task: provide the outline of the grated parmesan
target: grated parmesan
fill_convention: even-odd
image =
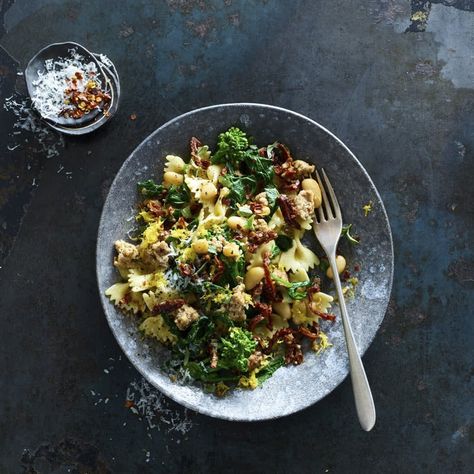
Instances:
[[[86,89],[86,84],[90,81],[94,81],[100,90],[101,86],[100,80],[97,77],[97,66],[95,62],[86,63],[83,56],[78,53],[76,49],[69,49],[70,57],[66,58],[51,59],[45,60],[45,71],[38,70],[38,79],[32,82],[35,88],[32,98],[32,103],[44,118],[54,119],[61,115],[66,110],[74,110],[73,105],[68,105],[66,91],[69,82],[78,71],[81,75],[82,79],[77,80],[77,90],[83,93]]]

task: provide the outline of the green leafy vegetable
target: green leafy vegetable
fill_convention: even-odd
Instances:
[[[265,189],[266,194],[270,209],[273,211],[276,206],[276,201],[279,195],[278,189],[274,186],[266,186]]]
[[[151,178],[149,180],[138,182],[137,185],[138,190],[143,196],[148,198],[155,197],[163,193],[165,186],[156,184]]]
[[[285,235],[281,234],[275,240],[276,245],[280,248],[280,250],[284,252],[285,251],[289,250],[292,246],[293,244],[293,240],[289,237]]]
[[[261,384],[270,378],[276,370],[284,365],[284,359],[281,355],[273,358],[269,361],[268,365],[265,366],[258,372],[257,377],[259,384]]]
[[[260,180],[266,185],[273,183],[274,174],[273,161],[265,157],[259,155],[257,147],[251,146],[245,153],[242,160],[245,166],[249,170],[249,174],[256,176]]]
[[[350,243],[355,245],[358,244],[359,244],[359,240],[355,237],[351,235],[351,231],[352,225],[353,224],[343,225],[341,232],[341,236],[345,237]]]
[[[184,184],[177,186],[172,184],[169,188],[165,199],[165,203],[170,205],[176,208],[182,208],[188,206],[190,199],[190,193],[189,189],[186,184],[182,183]]]
[[[257,183],[255,177],[249,176],[240,176],[231,174],[227,174],[219,177],[219,181],[222,185],[227,187],[230,191],[228,198],[235,203],[241,203],[245,201],[247,193],[254,193],[257,187]]]
[[[270,257],[270,261],[271,260],[275,257],[281,253],[281,249],[276,245],[273,245]]]
[[[248,372],[248,359],[255,350],[257,343],[250,332],[244,329],[238,327],[234,327],[229,330],[229,336],[221,339],[221,356],[218,362],[218,367],[229,369],[237,369],[242,372]]]
[[[286,280],[280,278],[273,274],[272,275],[273,280],[280,284],[288,289],[288,296],[295,300],[300,300],[304,299],[307,295],[305,288],[311,285],[310,280],[303,281],[299,282],[290,282]]]

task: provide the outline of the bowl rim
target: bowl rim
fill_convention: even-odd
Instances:
[[[275,110],[296,116],[313,124],[327,134],[341,146],[350,155],[366,177],[378,199],[388,234],[390,249],[390,271],[387,292],[387,302],[384,309],[384,314],[376,328],[373,338],[365,349],[359,353],[362,358],[371,345],[386,315],[392,291],[394,271],[394,249],[392,233],[389,219],[382,199],[379,192],[370,176],[356,156],[341,139],[321,124],[304,115],[282,107],[267,104],[248,102],[233,102],[207,106],[194,109],[179,115],[169,120],[157,128],[143,139],[123,162],[110,185],[108,193],[103,205],[99,222],[96,247],[96,277],[101,305],[110,329],[117,343],[129,361],[145,380],[173,401],[195,412],[218,419],[241,422],[256,422],[281,418],[297,413],[314,405],[334,391],[349,375],[351,370],[328,392],[316,401],[299,407],[281,415],[265,416],[257,418],[251,418],[244,415],[237,417],[214,413],[212,409],[207,409],[205,405],[197,407],[180,398],[175,396],[173,391],[157,385],[150,380],[145,370],[135,364],[131,359],[123,345],[115,335],[106,307],[106,300],[102,296],[99,283],[100,279],[99,274],[99,244],[105,220],[105,209],[109,196],[110,190],[115,184],[122,169],[135,155],[147,141],[160,131],[174,123],[193,114],[221,108],[246,107],[261,108]]]

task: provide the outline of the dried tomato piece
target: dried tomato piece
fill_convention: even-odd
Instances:
[[[194,268],[190,265],[185,263],[179,263],[178,268],[178,269],[182,275],[186,277],[190,277],[193,276],[194,272]]]
[[[185,300],[183,299],[175,299],[173,300],[169,300],[162,303],[160,303],[154,306],[152,312],[153,314],[166,313],[170,313],[177,310],[185,304]]]
[[[295,207],[286,195],[281,194],[277,199],[277,202],[280,208],[285,221],[289,225],[297,229],[300,229],[300,226],[297,220],[296,221],[297,213]]]
[[[261,245],[277,238],[278,234],[275,231],[271,230],[266,232],[262,231],[251,231],[248,235],[248,246],[247,248],[250,253],[254,253],[260,245]]]
[[[256,302],[254,307],[259,313],[263,318],[267,320],[267,326],[269,330],[273,329],[272,321],[271,318],[272,310],[272,306],[268,304],[260,302]]]
[[[329,313],[325,313],[321,311],[318,310],[315,303],[309,303],[308,307],[310,311],[317,315],[321,318],[325,320],[335,321],[337,317],[333,314]]]
[[[250,319],[248,323],[248,327],[249,331],[253,331],[258,324],[259,323],[266,318],[261,314],[258,315]]]
[[[198,154],[198,150],[202,145],[202,144],[196,137],[192,137],[190,142],[191,154],[192,158],[196,165],[203,168],[203,169],[207,169],[210,165],[210,161],[201,159]]]
[[[150,213],[157,217],[162,217],[166,215],[167,215],[167,210],[162,207],[161,203],[157,200],[150,200],[146,201],[146,206]]]

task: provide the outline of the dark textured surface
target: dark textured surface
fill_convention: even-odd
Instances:
[[[221,1],[179,0],[127,2],[30,1],[0,1],[3,24],[0,42],[22,66],[42,45],[71,39],[112,57],[122,78],[123,100],[117,117],[95,134],[61,144],[54,136],[44,139],[60,153],[48,159],[39,141],[26,132],[13,136],[14,114],[0,109],[0,217],[0,277],[2,392],[0,423],[0,472],[219,472],[470,472],[474,463],[473,387],[474,189],[474,75],[473,2],[365,1]],[[185,436],[154,430],[151,440],[143,424],[123,406],[126,388],[138,376],[123,359],[104,318],[97,293],[94,272],[94,251],[99,215],[107,189],[123,161],[143,138],[171,117],[199,106],[232,101],[250,101],[274,104],[296,110],[324,124],[349,145],[367,169],[381,193],[391,219],[396,255],[395,283],[389,312],[375,341],[364,357],[378,412],[377,426],[369,435],[358,428],[348,380],[323,401],[301,413],[276,421],[249,425],[224,422],[197,415],[192,416],[193,427]],[[12,94],[16,76],[14,60],[1,52],[0,83],[2,100]],[[109,396],[109,404],[98,403],[89,390]]]

